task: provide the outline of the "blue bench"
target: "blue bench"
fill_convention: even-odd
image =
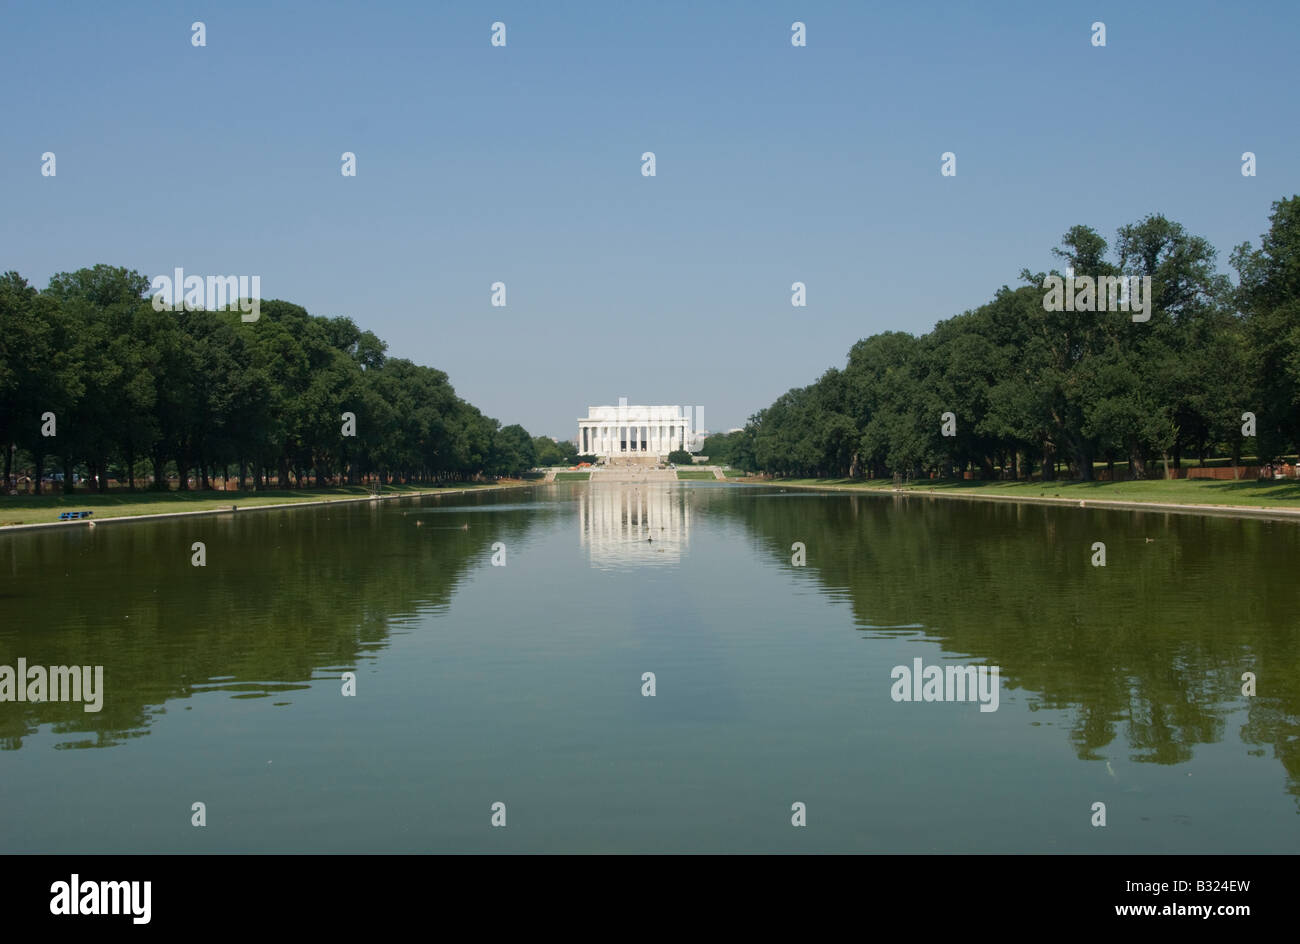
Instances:
[[[58,520],[62,521],[67,520],[77,520],[91,517],[94,511],[75,511],[73,512],[64,512],[59,514]]]

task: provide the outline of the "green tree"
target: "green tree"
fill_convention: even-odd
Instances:
[[[491,468],[496,473],[516,476],[537,465],[536,449],[532,438],[522,426],[515,424],[505,427],[496,432],[493,442]]]
[[[1243,317],[1250,377],[1255,378],[1250,403],[1257,418],[1259,459],[1266,462],[1300,445],[1300,195],[1274,202],[1270,216],[1270,227],[1257,251],[1248,241],[1235,248],[1230,261],[1240,278],[1235,298]]]

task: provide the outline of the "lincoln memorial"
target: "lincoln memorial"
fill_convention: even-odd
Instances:
[[[578,449],[581,454],[603,458],[640,456],[663,458],[673,451],[686,448],[689,441],[689,419],[680,406],[623,406],[590,406],[586,417],[579,418]]]

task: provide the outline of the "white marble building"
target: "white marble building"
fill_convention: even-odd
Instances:
[[[692,443],[689,417],[680,406],[629,406],[624,403],[617,406],[589,406],[588,415],[578,419],[579,427],[577,441],[579,453],[604,458],[636,457],[661,458],[678,449],[689,449]]]

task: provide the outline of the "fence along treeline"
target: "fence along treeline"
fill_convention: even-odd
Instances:
[[[830,369],[810,386],[791,390],[751,418],[744,430],[708,444],[710,457],[779,475],[824,477],[955,474],[968,469],[977,477],[1056,477],[1059,466],[1075,479],[1093,479],[1094,463],[1128,462],[1131,477],[1158,477],[1187,460],[1255,454],[1262,463],[1295,450],[1300,432],[1300,196],[1273,203],[1270,229],[1258,250],[1244,243],[1230,256],[1240,284],[1215,271],[1215,252],[1208,242],[1158,214],[1119,229],[1112,264],[1105,240],[1087,226],[1072,227],[1054,253],[1079,276],[1150,275],[1154,302],[1149,321],[1134,323],[1128,313],[1044,311],[1044,273],[1021,272],[1022,288],[1003,287],[989,303],[937,324],[927,335],[886,332],[855,343],[844,369]],[[941,436],[941,413],[956,414],[956,436]],[[1257,438],[1243,438],[1243,413],[1256,414]]]
[[[504,427],[456,395],[445,372],[386,355],[386,344],[345,317],[312,317],[303,307],[280,300],[262,301],[259,321],[243,324],[237,312],[155,311],[146,294],[150,281],[135,271],[103,265],[54,276],[46,290],[38,292],[14,271],[0,277],[0,441],[5,447],[5,482],[10,482],[15,445],[30,456],[38,491],[42,472],[52,465],[64,471],[64,489],[72,489],[73,468],[84,467],[102,491],[116,469],[134,489],[137,463],[152,469],[153,484],[165,487],[168,470],[174,467],[182,490],[192,470],[200,487],[207,487],[215,470],[237,469],[240,487],[323,485],[334,479],[354,484],[370,474],[388,481],[430,481],[519,472],[537,464],[538,445],[520,425]],[[341,436],[343,412],[356,414],[356,437]],[[54,412],[56,436],[43,437],[41,416]]]

